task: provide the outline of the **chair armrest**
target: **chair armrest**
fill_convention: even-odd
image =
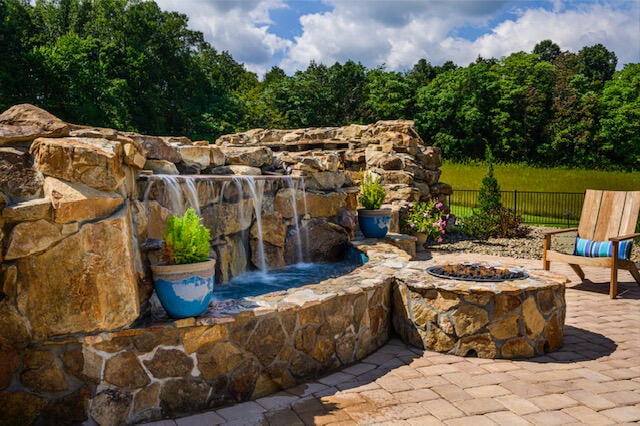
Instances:
[[[625,240],[636,238],[636,237],[640,237],[640,233],[634,233],[630,234],[619,236],[609,238],[609,241],[615,242],[619,242]]]
[[[574,232],[578,230],[578,228],[568,228],[566,229],[559,229],[547,231],[543,231],[542,234],[543,236],[552,235],[563,233]]]

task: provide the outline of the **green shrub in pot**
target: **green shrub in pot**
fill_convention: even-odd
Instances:
[[[214,282],[215,268],[215,259],[209,259],[210,247],[210,230],[200,223],[200,219],[194,209],[190,208],[181,216],[172,216],[168,218],[164,234],[165,241],[164,264],[151,265],[156,293],[163,307],[172,318],[183,318],[202,314],[206,310],[211,299]]]

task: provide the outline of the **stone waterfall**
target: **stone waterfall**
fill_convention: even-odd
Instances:
[[[304,258],[303,247],[308,246],[308,234],[301,232],[300,225],[307,215],[304,182],[301,177],[281,176],[251,176],[153,175],[142,176],[140,193],[151,224],[164,224],[167,216],[171,214],[183,214],[189,206],[197,211],[205,225],[211,230],[212,244],[212,255],[217,261],[217,282],[224,282],[250,269],[266,270],[292,263],[302,262]],[[279,210],[291,210],[284,212],[277,211],[275,200],[279,195],[290,198],[289,202],[278,206]],[[161,238],[162,228],[150,226],[149,237]],[[285,257],[288,242],[296,258]],[[301,192],[302,204],[295,200]],[[298,212],[298,204],[303,206]]]
[[[441,156],[439,148],[425,146],[410,121],[389,121],[344,127],[283,130],[258,129],[221,137],[216,141],[192,141],[184,137],[156,136],[68,123],[32,105],[22,104],[0,113],[0,360],[0,411],[5,419],[19,419],[24,423],[137,423],[204,409],[227,398],[238,400],[257,398],[297,383],[298,378],[314,376],[361,359],[388,339],[391,283],[387,259],[409,259],[393,246],[367,253],[385,264],[378,270],[374,259],[366,267],[366,274],[341,283],[337,291],[322,294],[323,307],[300,297],[281,314],[279,308],[230,317],[191,319],[157,327],[141,326],[153,288],[148,266],[153,254],[140,242],[160,237],[173,200],[178,210],[193,203],[216,238],[211,247],[218,261],[221,282],[258,261],[250,260],[258,243],[254,212],[243,219],[242,212],[253,212],[254,198],[238,194],[238,186],[229,175],[250,172],[264,183],[260,217],[266,266],[320,260],[354,232],[359,170],[372,170],[382,176],[395,216],[395,230],[402,203],[451,194],[452,187],[439,181]],[[174,191],[158,180],[150,187],[138,176],[162,171],[199,171],[198,178],[176,177]],[[218,371],[218,360],[232,368],[229,373]],[[317,327],[306,322],[315,318],[329,326]],[[337,356],[328,350],[335,345]]]

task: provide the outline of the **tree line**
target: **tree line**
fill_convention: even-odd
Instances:
[[[534,165],[640,170],[640,64],[627,64],[617,72],[617,56],[600,44],[585,47],[576,53],[562,50],[552,40],[543,40],[530,52],[517,52],[503,58],[481,58],[463,68],[449,62],[437,67],[424,58],[405,72],[387,71],[384,66],[369,69],[354,61],[329,65],[311,62],[307,68],[289,75],[275,66],[260,79],[226,52],[220,52],[204,40],[203,34],[189,29],[187,15],[164,11],[153,1],[129,0],[37,0],[33,5],[27,0],[0,0],[0,111],[20,102],[34,103],[67,121],[161,135],[186,135],[194,139],[215,140],[219,135],[254,128],[296,128],[368,123],[383,119],[413,119],[425,143],[442,147],[445,158],[457,161],[483,159],[486,146],[490,146],[497,162],[522,162]]]

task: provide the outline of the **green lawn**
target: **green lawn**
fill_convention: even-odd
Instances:
[[[640,190],[640,173],[610,172],[579,169],[539,168],[513,164],[500,164],[494,166],[494,172],[502,191],[564,192],[577,193],[584,193],[585,189],[632,190]],[[569,194],[546,195],[536,194],[519,194],[518,199],[518,213],[530,224],[554,224],[554,226],[574,226],[578,221],[582,205],[582,197]],[[460,190],[478,190],[482,179],[486,173],[486,167],[483,163],[469,164],[457,164],[446,162],[441,166],[442,174],[439,180],[453,185],[454,193],[450,200],[452,212],[460,217],[468,216],[471,212],[469,197],[473,195]],[[502,203],[507,207],[514,208],[514,192],[504,192]]]
[[[564,217],[560,218],[540,215],[524,214],[519,215],[523,218],[525,224],[532,225],[543,225],[564,228],[577,226],[579,218],[579,214],[568,218]],[[463,218],[471,215],[473,212],[472,208],[457,204],[454,201],[450,207],[451,213],[455,214],[458,218]]]
[[[640,190],[640,172],[627,173],[623,172],[613,172],[579,169],[537,168],[514,164],[499,164],[494,166],[494,172],[502,190],[536,191],[543,192],[583,192],[587,189],[632,190]],[[442,174],[439,181],[451,184],[454,190],[459,189],[479,189],[481,180],[486,173],[486,166],[480,163],[474,164],[456,164],[445,161],[441,168]]]

